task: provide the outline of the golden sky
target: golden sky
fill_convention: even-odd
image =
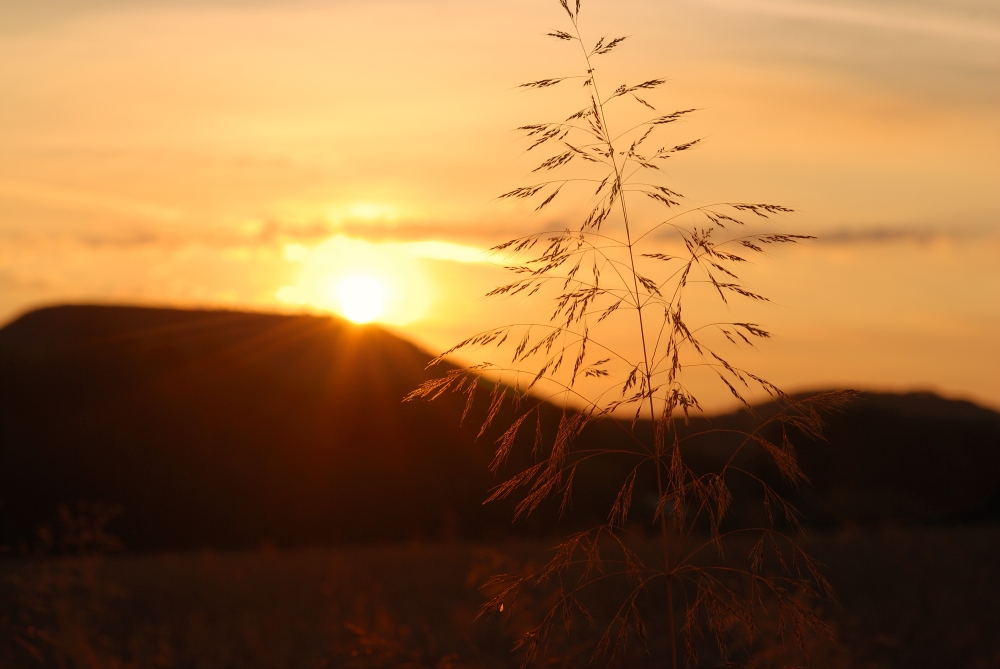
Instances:
[[[575,110],[575,87],[517,91],[519,82],[577,72],[576,54],[543,35],[566,18],[555,0],[475,2],[452,0],[183,0],[16,0],[0,5],[0,318],[7,320],[34,306],[66,302],[136,303],[294,311],[339,310],[338,281],[361,273],[382,281],[386,325],[436,351],[482,328],[523,317],[523,302],[482,302],[480,296],[506,277],[480,251],[519,233],[565,224],[571,210],[559,206],[540,213],[493,199],[525,181],[534,165],[511,128]],[[667,179],[694,204],[736,200],[783,203],[799,212],[780,221],[781,231],[818,235],[819,241],[773,253],[745,277],[773,303],[746,311],[777,334],[748,364],[787,390],[837,386],[896,390],[930,389],[1000,407],[1000,4],[985,0],[589,0],[581,17],[585,35],[628,34],[631,38],[601,65],[606,82],[664,77],[670,82],[654,99],[661,107],[701,109],[677,128],[678,140],[705,138],[701,146],[670,163]],[[729,406],[731,397],[709,395],[709,407]]]

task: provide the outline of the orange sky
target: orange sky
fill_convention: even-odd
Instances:
[[[39,304],[90,301],[292,310],[338,308],[330,284],[354,267],[385,276],[389,326],[437,351],[483,327],[520,317],[521,303],[484,303],[477,298],[504,277],[478,251],[535,227],[561,226],[571,211],[558,207],[539,215],[492,199],[524,181],[532,166],[510,128],[577,108],[574,88],[529,93],[513,89],[521,81],[576,72],[575,54],[542,35],[565,18],[555,0],[482,3],[439,1],[41,0],[0,4],[0,316],[5,320]],[[583,26],[594,39],[608,32],[633,36],[604,66],[603,80],[670,79],[654,101],[666,108],[699,107],[702,111],[676,129],[680,140],[705,137],[703,146],[671,164],[667,179],[694,204],[738,200],[780,202],[801,212],[780,222],[784,231],[820,235],[820,241],[775,254],[746,277],[774,303],[748,312],[778,335],[747,364],[788,390],[837,385],[885,389],[925,388],[1000,407],[1000,46],[1000,6],[988,0],[606,0],[584,4]],[[717,394],[708,405],[728,406],[726,394]]]

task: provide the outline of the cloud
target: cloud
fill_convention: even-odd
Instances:
[[[390,225],[370,222],[339,224],[322,221],[303,223],[269,219],[247,223],[241,227],[230,227],[211,230],[156,226],[137,224],[130,226],[119,225],[107,230],[85,230],[50,232],[10,232],[0,236],[0,241],[9,248],[19,246],[26,248],[68,244],[95,250],[137,251],[150,249],[170,252],[191,248],[206,248],[221,251],[241,249],[270,249],[283,252],[292,247],[311,248],[335,238],[346,238],[378,245],[390,246],[410,257],[466,263],[488,262],[490,258],[485,249],[500,239],[506,239],[511,232],[440,224]]]
[[[464,263],[475,263],[488,261],[490,257],[484,250],[476,247],[448,242],[431,240],[402,243],[403,251],[414,257],[437,260],[445,260]]]
[[[949,230],[925,228],[877,227],[868,227],[864,228],[846,228],[817,233],[816,244],[846,246],[880,244],[915,244],[924,245],[942,241],[965,242],[977,239],[997,237],[997,233],[991,231]]]
[[[375,222],[356,222],[349,221],[333,226],[334,233],[375,242],[386,241],[400,241],[445,240],[461,243],[476,242],[490,246],[522,233],[510,226],[484,225],[475,223],[463,224],[448,224],[429,222],[394,224]]]
[[[942,4],[943,9],[950,10],[951,15],[940,12],[922,12],[906,5],[904,11],[890,11],[857,5],[853,6],[839,5],[829,2],[802,2],[791,0],[698,0],[702,3],[731,10],[788,18],[807,19],[824,22],[922,34],[964,40],[972,40],[1000,44],[1000,22],[983,19],[976,21],[957,18],[955,8]]]
[[[137,250],[154,248],[169,251],[197,247],[221,250],[240,249],[272,249],[283,253],[290,246],[314,247],[333,238],[347,238],[379,245],[383,244],[393,246],[410,257],[468,263],[491,262],[489,248],[521,233],[511,226],[483,226],[433,223],[333,222],[322,220],[303,222],[272,219],[249,222],[240,228],[234,227],[210,230],[138,225],[130,227],[118,226],[114,230],[49,233],[10,233],[0,236],[0,241],[7,245],[66,243],[97,249]],[[815,232],[817,244],[828,246],[847,246],[905,244],[927,245],[944,241],[956,243],[979,241],[1000,240],[1000,229],[952,229],[898,225],[844,227]]]
[[[122,214],[137,218],[161,222],[170,222],[180,219],[183,213],[177,209],[153,203],[138,201],[107,194],[29,181],[8,179],[0,179],[0,198],[20,200],[53,208],[77,211],[87,211],[108,214]]]
[[[35,30],[42,30],[64,22],[76,20],[94,15],[149,9],[193,9],[219,7],[235,10],[243,10],[266,6],[291,4],[291,0],[33,0],[29,2],[0,3],[0,35]],[[307,0],[300,0],[295,4],[308,4]]]

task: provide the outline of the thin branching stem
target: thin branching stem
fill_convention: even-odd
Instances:
[[[620,658],[629,635],[647,639],[639,595],[648,592],[665,605],[667,620],[658,624],[668,642],[666,665],[678,669],[682,641],[688,664],[700,663],[699,639],[714,639],[716,661],[732,664],[737,653],[752,663],[759,611],[790,620],[798,640],[805,627],[823,632],[823,624],[798,597],[830,589],[814,564],[779,528],[798,528],[797,513],[762,473],[744,468],[737,456],[754,446],[773,463],[786,483],[806,483],[788,438],[789,428],[815,438],[822,426],[817,409],[843,401],[835,395],[798,403],[771,384],[728,358],[730,351],[743,352],[771,334],[754,323],[705,318],[693,323],[685,309],[696,296],[703,303],[702,285],[713,287],[720,307],[733,311],[730,299],[767,300],[742,285],[739,269],[752,254],[765,255],[767,245],[801,241],[805,236],[754,231],[747,220],[766,219],[792,211],[777,205],[729,202],[683,208],[680,195],[663,184],[662,161],[698,145],[701,140],[663,144],[661,129],[695,111],[689,108],[658,115],[614,135],[610,122],[611,102],[621,97],[655,111],[646,94],[666,82],[657,78],[603,92],[598,84],[594,59],[616,49],[627,37],[601,38],[590,48],[581,35],[578,0],[558,0],[573,27],[547,34],[581,48],[586,106],[561,121],[521,126],[532,156],[547,151],[534,171],[567,176],[516,188],[497,198],[530,201],[534,219],[563,192],[581,193],[576,203],[590,213],[576,224],[521,236],[493,248],[515,279],[490,291],[487,297],[519,297],[519,301],[548,299],[554,308],[546,323],[512,323],[477,333],[450,350],[513,351],[508,365],[486,362],[425,382],[408,397],[435,398],[448,391],[466,394],[465,414],[474,406],[480,386],[491,396],[478,436],[483,436],[504,405],[513,406],[515,417],[499,438],[491,470],[498,471],[518,443],[521,426],[535,424],[532,464],[492,489],[489,501],[516,496],[515,517],[531,514],[544,503],[560,500],[559,517],[567,510],[579,466],[595,472],[604,458],[615,458],[618,492],[607,521],[564,539],[545,567],[491,582],[499,590],[482,610],[497,611],[521,588],[556,588],[555,604],[516,646],[528,664],[545,655],[558,611],[568,626],[576,613],[595,623],[580,597],[629,583],[602,623],[594,654]],[[745,430],[689,427],[690,415],[703,411],[686,374],[695,368],[712,373],[760,424]],[[758,485],[769,524],[755,530],[758,541],[745,559],[722,547],[746,530],[721,530],[734,502],[733,477]],[[626,529],[633,501],[649,495],[655,484],[656,501],[642,510],[651,535]],[[749,404],[748,391],[764,391],[780,405],[779,411],[763,421]],[[617,351],[602,334],[613,319],[631,332],[631,350]],[[689,463],[704,438],[726,444],[709,466]],[[582,442],[585,429],[597,421],[616,426],[607,443]],[[669,210],[669,215],[646,227],[636,196]],[[556,77],[527,83],[526,88],[549,88],[573,77]],[[542,426],[542,416],[559,415],[554,435]],[[782,436],[772,444],[767,431],[778,425]],[[790,572],[788,556],[807,566]],[[765,574],[765,553],[778,571]],[[655,239],[670,253],[647,248]],[[663,310],[658,324],[649,309]]]

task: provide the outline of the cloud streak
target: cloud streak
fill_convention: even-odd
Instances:
[[[184,213],[177,209],[153,203],[137,201],[106,194],[28,181],[0,178],[0,198],[18,200],[53,208],[112,214],[120,214],[152,221],[167,222],[175,221],[181,218]]]
[[[25,244],[68,243],[96,249],[137,249],[157,247],[167,251],[195,247],[204,247],[222,250],[240,248],[269,248],[280,250],[291,244],[313,246],[337,237],[344,237],[376,244],[388,244],[402,248],[412,257],[468,263],[490,262],[488,247],[518,234],[510,228],[481,228],[441,224],[382,224],[376,223],[338,224],[319,222],[305,224],[268,220],[247,230],[226,229],[194,232],[137,227],[105,233],[89,231],[50,233],[11,233],[0,238],[7,245]],[[1000,230],[982,230],[909,227],[872,226],[833,229],[816,232],[816,244],[827,246],[846,246],[916,244],[923,245],[944,241],[956,243],[1000,239]]]
[[[847,228],[816,233],[818,244],[833,246],[857,246],[881,244],[911,244],[926,245],[941,241],[958,242],[966,242],[1000,237],[996,231],[952,230],[925,228],[875,227]]]
[[[973,40],[1000,45],[1000,22],[986,20],[963,20],[941,13],[919,12],[907,6],[905,11],[889,11],[858,6],[840,6],[831,3],[801,2],[786,0],[695,0],[704,4],[731,10],[783,18],[804,19],[846,25],[920,34],[962,40]]]
[[[157,249],[170,252],[197,247],[224,251],[234,249],[270,249],[281,251],[290,245],[311,247],[335,238],[349,238],[377,245],[391,245],[413,258],[469,263],[489,262],[490,257],[485,247],[504,235],[491,235],[490,231],[479,230],[475,232],[452,225],[417,224],[411,225],[350,224],[346,225],[321,222],[301,224],[268,220],[244,230],[228,229],[189,231],[138,225],[127,228],[119,226],[113,231],[103,232],[87,231],[37,232],[16,232],[0,235],[0,241],[9,248],[14,246],[33,247],[55,244],[80,246],[95,250],[115,250],[124,252]],[[481,242],[484,237],[489,239],[488,245]]]

